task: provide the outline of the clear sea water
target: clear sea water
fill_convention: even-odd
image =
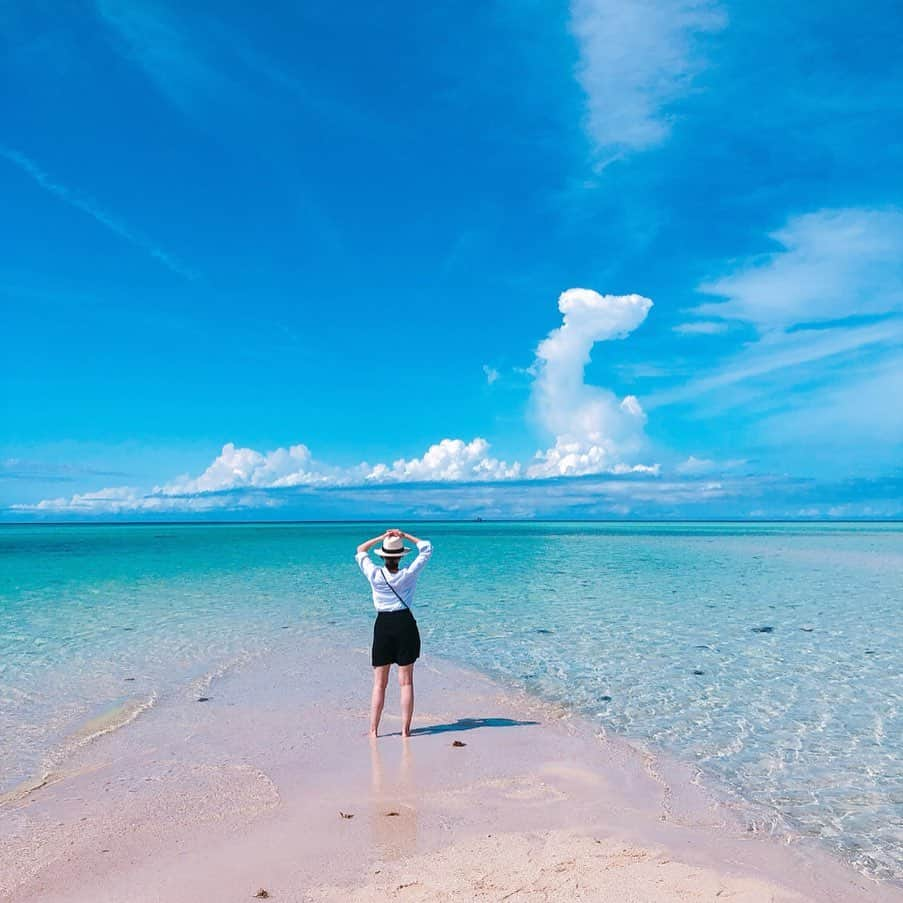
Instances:
[[[567,705],[611,730],[695,764],[748,809],[750,819],[769,829],[811,835],[871,875],[899,881],[903,878],[903,660],[900,611],[903,592],[903,524],[724,524],[448,523],[405,526],[435,542],[435,556],[423,575],[415,607],[426,650],[478,668],[507,683]],[[373,615],[365,583],[353,560],[354,546],[378,529],[367,524],[1,527],[0,532],[0,795],[44,771],[63,767],[66,750],[79,740],[140,715],[142,708],[168,696],[202,692],[210,675],[304,632],[349,637],[366,647]]]

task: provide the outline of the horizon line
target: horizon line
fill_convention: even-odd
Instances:
[[[903,518],[896,517],[878,518],[655,518],[618,519],[598,518],[493,518],[473,517],[469,518],[396,518],[411,523],[460,524],[528,524],[532,523],[645,524],[756,524],[779,523],[808,524],[880,523],[903,524]],[[29,527],[128,526],[162,526],[303,525],[375,524],[385,523],[387,519],[366,519],[215,520],[126,520],[0,521],[0,527]]]

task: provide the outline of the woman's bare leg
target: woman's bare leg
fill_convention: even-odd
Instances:
[[[373,674],[374,678],[371,701],[370,728],[369,735],[377,738],[379,725],[385,701],[385,693],[389,675],[390,665],[373,667]]]
[[[402,720],[402,737],[409,737],[414,706],[413,665],[398,666],[398,677],[400,688]]]

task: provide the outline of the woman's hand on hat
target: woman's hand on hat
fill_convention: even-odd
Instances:
[[[369,552],[371,548],[383,542],[385,538],[389,535],[388,531],[360,544],[357,548],[357,553],[365,553]]]
[[[393,528],[386,531],[386,536],[392,536],[400,538],[404,536],[403,532],[399,529]]]

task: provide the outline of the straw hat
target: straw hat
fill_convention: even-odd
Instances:
[[[403,538],[396,536],[388,536],[383,539],[381,548],[373,549],[374,553],[384,558],[399,558],[412,550],[404,545]]]

